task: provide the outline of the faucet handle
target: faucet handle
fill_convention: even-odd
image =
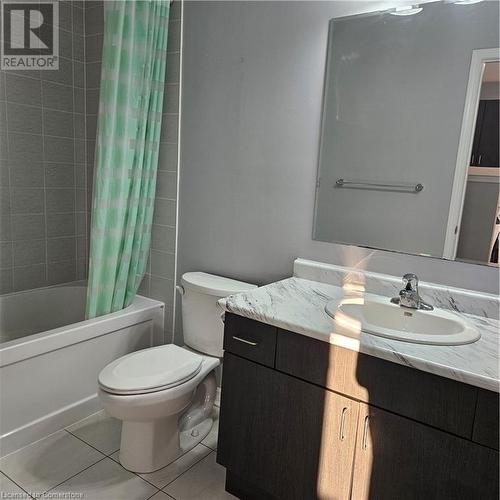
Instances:
[[[405,290],[412,291],[410,290],[417,291],[418,289],[418,285],[419,281],[417,276],[412,273],[408,273],[404,275],[402,279]]]

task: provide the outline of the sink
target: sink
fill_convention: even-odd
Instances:
[[[467,320],[445,310],[437,309],[432,311],[414,310],[390,303],[390,298],[368,295],[363,297],[345,298],[341,300],[330,301],[325,307],[326,314],[334,318],[337,332],[351,336],[363,332],[378,336],[414,343],[434,345],[458,345],[471,343],[477,341],[481,336],[478,330]]]

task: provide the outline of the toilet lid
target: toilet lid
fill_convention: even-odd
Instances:
[[[201,369],[203,357],[173,344],[167,345],[140,350],[124,356],[108,364],[100,373],[98,379],[100,385],[103,390],[116,394],[137,394],[153,392],[177,386],[194,377]]]

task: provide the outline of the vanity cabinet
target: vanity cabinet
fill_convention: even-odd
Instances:
[[[217,461],[227,468],[226,489],[241,498],[255,500],[364,499],[482,499],[498,499],[498,447],[494,437],[498,427],[498,413],[491,415],[496,395],[470,386],[350,351],[227,313],[225,328],[223,378]],[[485,408],[480,415],[476,415],[476,406]]]
[[[323,498],[349,498],[357,422],[358,403],[352,400],[268,368],[227,353],[224,358],[224,393],[219,425],[222,430],[218,448],[218,461],[230,469],[233,474],[246,478],[251,478],[254,484],[263,486],[272,497],[287,499],[305,499],[319,496]]]
[[[361,404],[359,416],[351,499],[403,499],[407,500],[428,499],[498,499],[498,453],[467,440],[366,404]]]

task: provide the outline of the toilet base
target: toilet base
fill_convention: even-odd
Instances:
[[[121,446],[119,454],[119,461],[124,468],[134,473],[146,473],[153,472],[166,466],[199,444],[209,433],[213,424],[213,420],[210,416],[192,428],[178,433],[178,415],[173,416],[151,422],[123,422],[121,440]]]

